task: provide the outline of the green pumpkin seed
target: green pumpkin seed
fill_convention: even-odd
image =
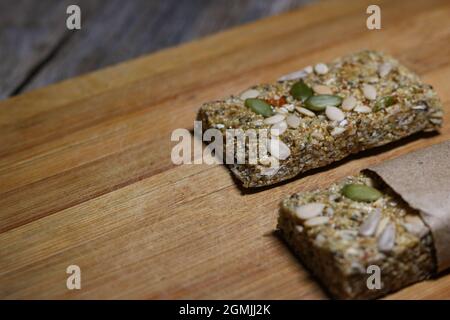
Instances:
[[[327,106],[332,106],[336,107],[340,105],[342,103],[342,99],[338,96],[332,95],[315,95],[317,96],[312,96],[305,101],[305,107],[313,111],[323,111],[325,110]]]
[[[396,101],[395,97],[391,96],[386,96],[381,98],[377,101],[373,110],[376,111],[378,111],[387,107],[394,105],[396,102]]]
[[[303,80],[301,80],[297,82],[291,87],[290,93],[295,99],[300,100],[303,102],[313,95],[313,91],[309,86],[305,84]]]
[[[251,109],[254,112],[258,114],[262,115],[266,117],[272,116],[274,113],[270,105],[265,101],[260,99],[254,98],[249,98],[245,100],[245,105]]]
[[[372,202],[378,199],[382,196],[381,192],[374,188],[361,184],[348,184],[343,187],[342,192],[343,195],[355,201],[368,202]]]

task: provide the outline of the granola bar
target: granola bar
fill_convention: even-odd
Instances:
[[[278,228],[282,236],[307,268],[314,273],[333,297],[347,299],[364,299],[375,298],[400,289],[408,285],[428,278],[436,272],[436,260],[432,235],[429,228],[422,221],[418,212],[410,207],[382,181],[362,173],[347,178],[324,189],[294,194],[282,202],[279,215]],[[381,288],[369,288],[367,284],[368,278],[371,274],[368,270],[369,266],[377,266],[380,271]]]
[[[371,51],[364,51],[343,57],[329,64],[320,63],[313,67],[308,67],[299,74],[302,78],[292,79],[291,75],[275,83],[255,85],[238,96],[230,96],[224,100],[205,103],[198,112],[198,119],[202,121],[203,129],[214,128],[220,129],[225,138],[225,129],[268,129],[271,134],[268,145],[268,156],[263,155],[258,158],[256,163],[230,164],[231,171],[242,183],[244,187],[257,187],[270,185],[293,177],[308,170],[326,165],[363,150],[386,144],[420,131],[435,131],[441,126],[443,114],[441,102],[430,85],[422,83],[418,76],[400,64],[394,59],[382,53]],[[272,147],[274,142],[278,143],[275,153]],[[274,164],[274,158],[279,161]]]

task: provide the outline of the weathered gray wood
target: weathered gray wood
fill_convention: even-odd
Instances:
[[[104,1],[96,0],[58,1],[44,0],[46,1],[20,0],[21,1],[2,1],[0,5],[0,94],[0,99],[16,93],[23,92],[133,58],[138,56],[200,37],[240,24],[297,7],[313,0],[229,0],[182,0],[154,1],[136,0],[130,1],[114,0]],[[65,28],[66,8],[69,3],[80,5],[82,12],[82,30],[70,31]]]
[[[64,30],[56,28],[62,17],[56,13],[63,10],[63,2],[51,4],[51,1],[31,1],[21,0],[15,1],[7,0],[0,3],[0,99],[6,97],[14,92],[25,80],[32,69],[47,57],[52,50],[63,38]]]
[[[62,1],[48,0],[1,0],[0,5],[0,99],[7,97],[21,91],[33,76],[38,73],[60,48],[64,45],[71,36],[66,27],[66,7],[74,1],[66,0]],[[80,0],[84,8],[84,15],[88,16],[98,9],[98,3],[94,1]]]

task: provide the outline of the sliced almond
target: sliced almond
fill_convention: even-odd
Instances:
[[[311,227],[325,224],[329,222],[329,217],[325,216],[318,216],[320,217],[315,217],[307,220],[304,222],[304,226],[309,227]]]
[[[300,219],[305,220],[313,218],[318,216],[321,215],[325,207],[326,206],[322,203],[311,203],[303,205],[302,205],[295,208],[296,216]]]
[[[392,223],[388,223],[381,234],[379,236],[377,242],[378,247],[379,251],[384,252],[391,252],[395,245],[395,240],[396,234],[395,225]]]

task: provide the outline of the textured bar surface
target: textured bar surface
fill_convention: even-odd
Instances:
[[[371,178],[364,174],[360,174],[345,179],[332,185],[327,189],[294,194],[282,202],[278,222],[278,229],[285,240],[307,268],[315,275],[334,297],[346,299],[362,299],[375,298],[400,289],[410,284],[429,278],[436,270],[436,261],[432,237],[429,229],[420,218],[418,212],[410,208],[388,187],[380,181]],[[383,195],[377,200],[371,203],[352,200],[342,194],[343,187],[349,183],[375,186]],[[369,290],[367,284],[368,277],[373,273],[366,272],[371,265],[379,266],[380,270],[381,288]],[[305,219],[306,204],[314,204],[323,207],[319,215]],[[388,232],[393,240],[390,245]]]
[[[395,141],[417,132],[437,130],[441,126],[443,114],[441,102],[430,85],[424,84],[417,75],[400,64],[394,59],[379,52],[366,50],[340,58],[327,65],[324,72],[324,65],[306,69],[299,73],[305,84],[319,93],[328,92],[343,99],[341,110],[345,118],[334,118],[324,111],[314,112],[305,109],[305,103],[294,98],[290,93],[292,87],[299,79],[282,80],[272,84],[257,85],[245,91],[239,96],[230,96],[224,100],[205,103],[200,110],[197,118],[203,122],[203,128],[218,128],[223,132],[227,129],[271,129],[274,124],[268,124],[265,117],[254,112],[245,105],[245,98],[251,95],[270,104],[274,114],[282,114],[286,118],[279,122],[287,122],[287,117],[294,118],[294,125],[275,124],[276,128],[282,128],[280,136],[273,138],[281,141],[290,149],[290,155],[285,159],[281,159],[276,167],[271,166],[267,159],[259,159],[259,164],[231,164],[230,167],[235,176],[242,182],[244,187],[256,187],[270,185],[294,177],[300,173],[337,161],[351,154]],[[390,98],[390,106],[382,103]],[[354,102],[345,101],[350,95]]]

